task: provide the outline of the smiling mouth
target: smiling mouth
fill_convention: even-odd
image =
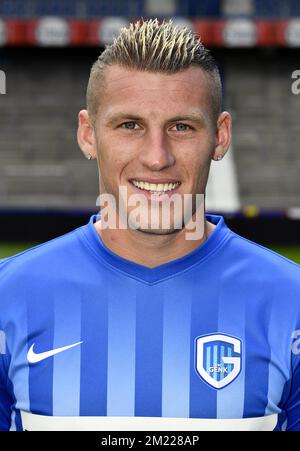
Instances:
[[[146,191],[150,193],[150,194],[159,195],[169,193],[177,188],[181,183],[181,182],[159,183],[152,183],[133,179],[129,181],[134,185],[134,186],[142,191]]]

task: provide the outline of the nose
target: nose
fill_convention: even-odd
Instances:
[[[163,131],[157,130],[148,133],[139,154],[139,159],[142,165],[153,171],[160,171],[166,168],[170,167],[174,165],[176,160],[171,150],[170,144],[167,137]]]

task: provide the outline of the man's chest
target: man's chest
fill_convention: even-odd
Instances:
[[[52,304],[52,309],[47,311],[37,304],[28,311],[26,327],[20,328],[13,341],[11,365],[9,375],[13,386],[17,409],[45,416],[151,418],[216,419],[258,418],[280,413],[283,390],[290,378],[289,357],[289,345],[285,336],[281,336],[281,345],[277,347],[276,334],[269,326],[267,309],[255,310],[248,307],[241,294],[240,303],[228,303],[204,290],[193,292],[181,288],[170,293],[164,292],[161,287],[141,292],[135,289],[127,291],[125,296],[117,296],[111,287],[103,293],[99,293],[92,299],[77,297],[66,299],[56,298]]]

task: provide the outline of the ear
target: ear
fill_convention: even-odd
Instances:
[[[87,110],[81,110],[78,115],[78,125],[77,138],[78,144],[86,158],[91,159],[95,159],[97,155],[96,150],[96,138],[94,128],[93,126]]]
[[[232,121],[231,116],[228,112],[224,111],[220,115],[217,122],[216,143],[212,158],[215,160],[221,160],[226,153],[230,145],[231,141],[231,127]]]

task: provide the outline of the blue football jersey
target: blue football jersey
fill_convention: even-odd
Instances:
[[[127,260],[110,251],[102,242],[94,226],[101,216],[94,214],[85,226],[0,262],[0,430],[7,430],[139,430],[283,430],[300,430],[300,266],[236,234],[228,228],[221,216],[207,215],[207,219],[216,226],[204,244],[185,256],[151,269]]]

